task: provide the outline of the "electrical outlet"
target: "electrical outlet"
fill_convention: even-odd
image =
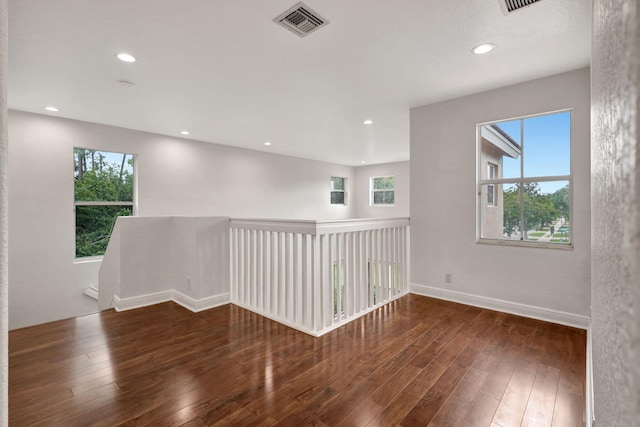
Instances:
[[[445,283],[451,284],[452,282],[452,277],[451,273],[446,273],[445,276]]]
[[[192,290],[191,281],[191,276],[187,276],[186,279],[187,279],[187,283],[186,284],[187,290]]]

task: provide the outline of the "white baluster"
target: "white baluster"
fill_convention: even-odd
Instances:
[[[323,241],[324,235],[314,235],[312,238],[312,249],[313,253],[312,260],[312,265],[313,273],[311,286],[312,304],[312,331],[318,331],[322,329],[322,315],[323,311],[322,298],[322,261]]]
[[[250,257],[249,261],[250,265],[250,278],[249,303],[251,307],[256,307],[256,296],[257,286],[256,282],[257,272],[256,240],[257,230],[250,230]]]
[[[271,309],[270,313],[277,315],[278,311],[279,289],[279,272],[280,274],[279,265],[279,233],[274,230],[271,234],[271,287],[272,291],[271,298]]]
[[[245,295],[246,295],[247,275],[247,262],[246,260],[247,252],[246,248],[247,230],[241,229],[240,232],[240,249],[239,253],[240,257],[240,262],[239,266],[240,274],[239,298],[240,304],[246,305]]]
[[[286,251],[287,233],[285,232],[281,232],[279,238],[279,259],[280,263],[279,268],[279,285],[278,316],[284,318],[286,314],[286,299],[287,269],[287,249]]]
[[[302,304],[302,321],[306,328],[312,329],[312,292],[311,287],[313,283],[312,272],[313,274],[312,265],[312,259],[313,255],[311,243],[312,236],[307,234],[302,235],[303,251],[302,259],[303,257]]]
[[[354,289],[354,301],[355,313],[360,313],[363,309],[362,302],[363,298],[362,289],[362,269],[363,261],[362,238],[362,231],[358,231],[354,233],[355,240],[354,249],[355,258],[354,267],[354,281],[352,285]]]
[[[293,307],[291,318],[291,320],[297,323],[302,323],[302,318],[301,314],[302,306],[301,294],[302,288],[302,264],[303,266],[302,253],[301,234],[295,233],[293,236],[293,265],[294,269],[293,290],[293,297],[292,301]]]
[[[327,327],[332,323],[333,315],[332,270],[332,264],[331,245],[332,247],[331,235],[323,235],[322,254],[321,261],[322,279],[322,325],[323,329]]]
[[[237,231],[235,228],[230,228],[229,233],[229,242],[230,276],[230,298],[231,302],[237,302],[237,295],[236,297],[238,283],[237,282],[237,244],[235,236]]]
[[[294,242],[293,244],[294,237],[293,233],[287,233],[287,266],[286,264],[287,272],[286,295],[286,306],[285,317],[288,319],[292,319],[294,314],[294,277],[295,259]]]
[[[256,236],[256,240],[255,244],[256,248],[256,255],[257,271],[255,283],[256,283],[256,306],[259,311],[264,311],[263,301],[264,302],[263,294],[264,290],[264,285],[263,276],[264,272],[263,255],[263,236],[264,232],[262,230],[258,230]]]
[[[381,229],[382,237],[382,247],[381,270],[381,274],[383,291],[382,300],[381,302],[386,303],[389,299],[389,265],[388,260],[389,254],[388,247],[389,243],[388,234],[388,228]]]

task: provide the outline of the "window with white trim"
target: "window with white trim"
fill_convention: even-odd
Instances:
[[[338,205],[345,205],[345,183],[346,179],[343,177],[333,177],[332,175],[330,183],[330,200],[331,204]]]
[[[524,243],[548,247],[571,246],[571,192],[572,186],[571,163],[571,111],[562,111],[478,125],[478,175],[477,179],[478,215],[478,242]]]
[[[130,216],[135,214],[134,167],[134,154],[100,151],[74,147],[74,201],[75,223],[75,254],[77,258],[103,255],[106,249],[112,229],[118,216]]]
[[[395,180],[394,176],[386,176],[382,177],[370,177],[370,205],[375,206],[393,206],[395,202]]]
[[[495,184],[487,184],[487,206],[496,206],[495,188]],[[497,178],[497,173],[498,165],[488,162],[487,165],[487,174],[486,178],[491,180]]]

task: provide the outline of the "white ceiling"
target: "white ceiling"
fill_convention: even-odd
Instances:
[[[293,0],[9,0],[9,108],[181,137],[180,130],[191,130],[191,139],[350,165],[371,164],[409,159],[409,108],[588,66],[590,59],[591,0],[545,0],[505,16],[497,0],[304,0],[307,4],[331,23],[302,39],[271,21],[297,2]],[[472,55],[470,48],[485,41],[497,44],[495,51],[483,56]],[[138,57],[134,64],[119,62],[114,55],[124,51]],[[45,105],[58,105],[59,113],[44,112]],[[130,89],[118,83],[119,79],[135,83]],[[364,126],[365,118],[375,122]]]

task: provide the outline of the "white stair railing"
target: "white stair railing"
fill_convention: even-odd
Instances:
[[[236,219],[230,219],[230,244],[231,302],[235,304],[312,335],[319,336],[408,293],[409,289],[409,218],[326,221],[303,221]]]

